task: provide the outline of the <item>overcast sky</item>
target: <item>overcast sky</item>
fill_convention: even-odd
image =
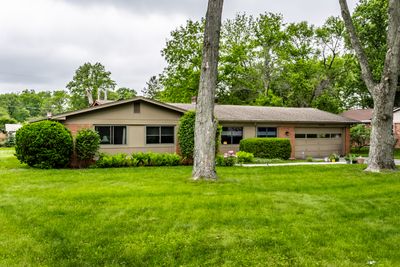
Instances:
[[[63,89],[72,78],[76,69],[86,62],[101,62],[110,72],[118,87],[128,87],[140,92],[150,77],[161,73],[165,64],[160,52],[169,36],[171,31],[184,24],[187,19],[197,20],[206,13],[207,0],[34,0],[2,0],[0,6],[0,93],[20,91],[24,89],[47,90]],[[282,13],[286,22],[306,21],[320,26],[328,16],[340,16],[338,0],[224,0],[223,18],[231,18],[239,12],[256,15],[266,12]],[[347,0],[351,9],[355,7],[357,0]]]

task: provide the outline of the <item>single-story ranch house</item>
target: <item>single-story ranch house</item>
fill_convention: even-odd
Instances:
[[[215,104],[215,115],[223,127],[220,150],[221,154],[230,150],[239,151],[239,141],[244,138],[257,137],[278,137],[290,139],[292,148],[292,158],[302,158],[307,156],[324,157],[334,153],[343,155],[350,152],[350,143],[349,126],[358,122],[354,120],[312,108],[293,108],[254,106],[222,105]],[[53,116],[50,118],[64,124],[74,135],[80,128],[92,128],[99,132],[101,139],[101,151],[109,153],[129,153],[141,151],[166,152],[172,153],[179,150],[177,139],[177,129],[180,117],[187,111],[195,109],[195,103],[187,104],[164,103],[142,97],[136,97],[132,99],[117,101],[103,104],[84,109]]]

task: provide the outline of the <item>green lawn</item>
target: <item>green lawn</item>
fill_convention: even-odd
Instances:
[[[369,147],[364,147],[360,149],[353,148],[351,149],[351,153],[363,156],[364,157],[368,157],[369,151]],[[400,159],[400,148],[395,148],[394,153],[394,158],[396,159]]]
[[[69,170],[37,170],[19,165],[12,155],[14,150],[0,150],[0,266],[190,266],[368,266],[368,261],[374,261],[376,266],[400,266],[400,173],[372,174],[362,172],[364,165],[343,165],[251,168],[237,167],[218,168],[220,180],[213,183],[190,181],[191,167],[171,167]]]

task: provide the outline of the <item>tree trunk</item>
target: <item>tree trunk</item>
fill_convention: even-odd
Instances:
[[[395,143],[392,126],[393,124],[393,119],[394,91],[389,94],[384,94],[390,90],[386,90],[384,85],[381,83],[376,86],[374,91],[376,92],[374,96],[374,107],[372,119],[372,128],[370,140],[370,147],[367,171],[376,172],[387,169],[388,170],[395,169],[395,164],[393,158],[393,151]],[[386,89],[390,86],[386,84]]]
[[[374,101],[374,111],[373,111],[369,158],[367,171],[376,172],[383,170],[395,170],[395,165],[393,155],[395,141],[393,135],[393,111],[395,94],[397,87],[400,62],[400,0],[389,0],[389,24],[387,34],[387,50],[380,83],[374,82],[371,70],[366,56],[356,33],[348,8],[346,0],[339,0],[340,5],[344,22],[349,35],[352,46],[356,53],[361,67],[362,77]]]
[[[195,132],[194,162],[192,176],[194,180],[203,179],[217,179],[215,168],[215,140],[217,124],[213,114],[214,108],[214,102],[218,72],[217,68],[218,64],[219,42],[220,35],[223,0],[209,0],[206,17],[206,23],[204,36],[202,62],[200,81],[198,93],[196,109]]]
[[[85,92],[88,99],[89,106],[93,106],[92,105],[94,102],[92,94],[92,90],[88,89],[86,89]]]

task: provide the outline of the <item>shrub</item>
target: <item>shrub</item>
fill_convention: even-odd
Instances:
[[[78,131],[78,132],[75,139],[75,149],[77,157],[80,160],[92,160],[93,158],[97,153],[99,149],[100,145],[100,137],[98,133],[91,129],[82,129]]]
[[[14,147],[15,145],[15,136],[13,135],[9,135],[4,143],[4,146],[7,147]]]
[[[358,152],[361,148],[368,145],[369,143],[371,132],[371,128],[363,124],[358,124],[350,128],[350,138],[352,143],[357,149]]]
[[[137,160],[139,166],[148,166],[150,163],[150,155],[149,153],[139,152],[138,153],[134,153],[130,156],[134,159]]]
[[[246,163],[252,163],[254,160],[254,155],[251,153],[243,151],[239,151],[236,153],[237,161],[237,162],[241,164]]]
[[[195,116],[195,112],[193,111],[188,111],[181,117],[179,121],[178,136],[180,151],[181,154],[183,158],[187,159],[191,159],[193,158],[194,146],[194,134]]]
[[[180,149],[180,153],[183,158],[189,160],[193,159],[194,147],[194,139],[195,117],[195,111],[188,111],[180,118],[178,132],[178,140]],[[216,135],[215,153],[218,154],[219,146],[221,138],[222,127],[218,124]]]
[[[146,152],[148,153],[141,152],[133,153],[130,157],[126,154],[122,153],[113,155],[109,155],[102,153],[99,158],[95,165],[95,167],[101,168],[122,167],[151,166],[175,166],[179,165],[181,161],[181,157],[177,154],[159,153]]]
[[[181,159],[179,155],[175,154],[169,154],[165,153],[161,154],[157,153],[153,153],[149,152],[149,158],[150,158],[149,162],[149,166],[176,166],[180,164]]]
[[[234,152],[232,151],[227,152],[229,153],[224,153],[224,155],[217,155],[216,160],[216,165],[219,166],[233,166],[236,164],[237,160],[237,158]]]
[[[96,162],[95,167],[102,168],[110,168],[123,167],[127,167],[138,166],[138,161],[136,160],[124,153],[120,153],[112,155],[101,153],[98,160]]]
[[[273,159],[274,158],[278,158],[286,160],[289,159],[291,152],[291,147],[289,139],[283,138],[250,138],[246,139],[242,139],[240,142],[240,150],[243,151],[252,153],[256,157]]]
[[[73,140],[71,134],[61,123],[53,121],[41,121],[25,125],[16,132],[16,144],[15,148],[17,157],[20,162],[28,164],[29,166],[41,168],[58,168],[65,167],[69,163],[73,148]]]

